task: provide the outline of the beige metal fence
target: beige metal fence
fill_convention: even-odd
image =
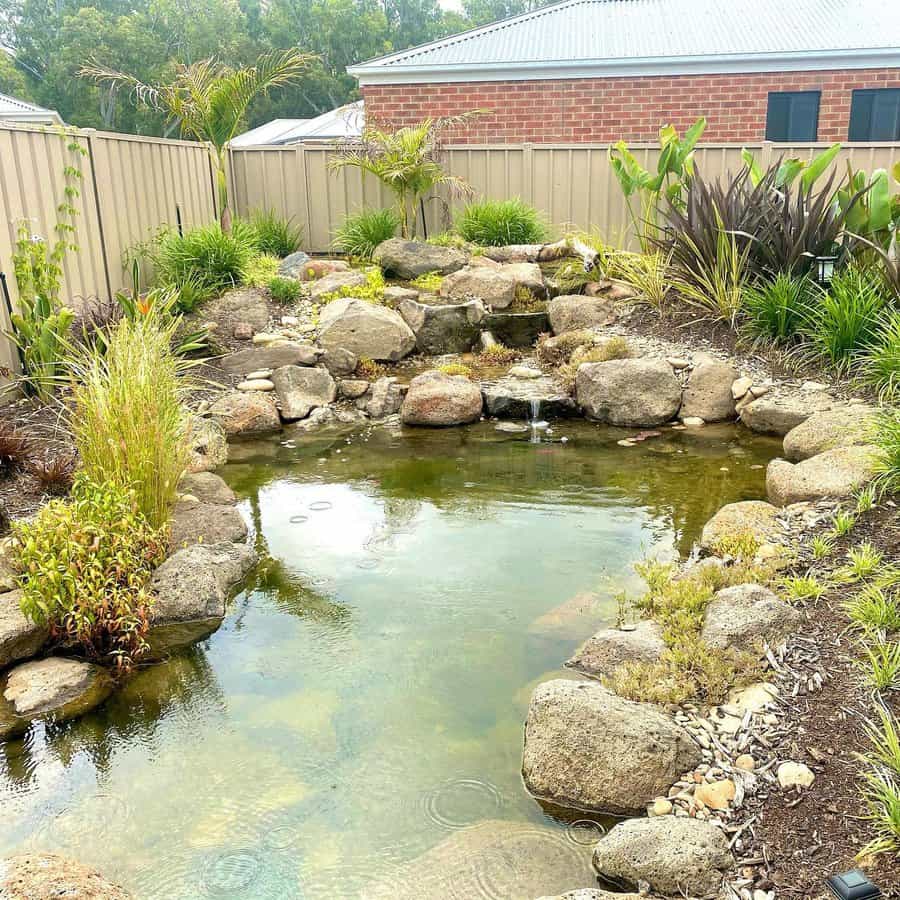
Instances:
[[[516,195],[544,212],[549,221],[559,227],[598,228],[610,241],[620,243],[627,239],[628,212],[608,160],[606,144],[552,145],[513,145],[474,145],[447,148],[445,158],[447,171],[466,180],[479,196],[501,199]],[[347,214],[367,205],[376,206],[390,204],[390,196],[377,181],[352,169],[329,172],[327,159],[334,151],[329,145],[306,145],[302,147],[255,147],[235,149],[231,154],[231,186],[238,211],[244,213],[256,208],[272,208],[304,225],[307,247],[316,252],[327,252],[334,230]],[[846,145],[835,165],[843,167],[849,159],[855,167],[869,170],[890,165],[900,157],[900,144]],[[696,166],[708,178],[742,168],[741,145],[709,144],[697,149]],[[826,144],[782,145],[749,145],[763,166],[781,156],[806,158],[826,148]],[[451,214],[446,198],[426,202],[426,222],[429,235],[444,229]],[[654,167],[659,147],[639,143],[631,148],[642,165]]]

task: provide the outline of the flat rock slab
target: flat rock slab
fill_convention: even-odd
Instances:
[[[813,413],[807,420],[794,428],[785,435],[783,444],[785,459],[794,462],[802,461],[829,450],[866,444],[871,438],[871,431],[876,421],[877,409],[863,404],[848,404],[831,409]]]
[[[580,415],[580,411],[571,396],[549,376],[541,375],[537,378],[524,379],[513,377],[504,378],[492,384],[486,384],[482,387],[487,415],[503,419],[548,419],[576,417]]]
[[[364,900],[470,900],[487,897],[521,900],[596,884],[596,879],[591,870],[589,849],[575,844],[558,831],[532,824],[489,820],[453,833],[413,862],[398,867],[393,874],[363,888],[361,896]]]
[[[740,420],[747,427],[756,432],[783,436],[806,420],[815,412],[829,408],[835,404],[833,398],[821,392],[801,392],[783,397],[773,397],[767,394],[743,406],[740,411]]]
[[[224,429],[220,423],[214,419],[195,416],[191,420],[188,432],[191,449],[188,472],[193,473],[210,471],[220,467],[226,463],[228,458],[227,438]]]
[[[768,499],[777,506],[785,506],[795,503],[825,499],[846,499],[875,476],[875,448],[867,446],[851,446],[829,450],[795,464],[779,459],[769,462],[766,474],[766,487]]]
[[[286,365],[307,366],[315,365],[322,351],[310,344],[288,341],[277,341],[270,344],[256,346],[228,354],[219,361],[219,365],[228,373],[241,376],[262,370],[273,369]]]
[[[424,373],[412,379],[400,410],[401,420],[406,425],[447,426],[470,423],[478,420],[482,414],[483,399],[479,385],[460,375],[454,376],[435,371]]]
[[[659,625],[651,620],[643,620],[632,629],[627,630],[612,628],[603,629],[595,634],[577,650],[573,656],[566,662],[566,666],[595,678],[611,676],[623,663],[633,661],[651,663],[657,662],[664,651],[666,646],[662,637],[662,630]]]
[[[4,668],[15,662],[32,657],[39,651],[49,637],[49,627],[35,624],[22,613],[20,606],[22,594],[20,589],[0,594],[0,668]]]
[[[176,504],[171,523],[171,545],[175,548],[197,543],[215,544],[221,542],[240,542],[246,539],[248,531],[245,521],[236,508],[226,505],[188,500],[182,500]]]
[[[670,421],[680,410],[682,394],[681,385],[666,360],[655,359],[622,359],[605,362],[586,363],[579,366],[576,376],[576,401],[590,419],[604,423],[627,427],[651,427]]]
[[[412,352],[416,345],[415,335],[399,313],[386,307],[353,298],[341,298],[330,303],[321,311],[319,342],[326,350],[341,348],[348,350],[360,358],[396,362]]]
[[[373,254],[373,261],[387,273],[401,279],[410,280],[424,274],[434,272],[440,275],[448,275],[464,267],[470,256],[462,250],[415,241],[409,241],[394,237],[378,245]]]
[[[317,303],[327,299],[327,295],[331,295],[344,290],[352,291],[352,289],[365,287],[368,280],[366,274],[361,271],[337,271],[326,275],[311,284],[309,290],[310,298]]]
[[[478,340],[486,313],[483,303],[479,299],[453,304],[431,305],[420,303],[414,300],[402,300],[397,310],[415,334],[417,349],[421,352],[433,355],[468,352]]]
[[[640,813],[655,797],[664,796],[683,773],[692,769],[702,760],[701,751],[688,734],[655,706],[625,700],[598,684],[557,679],[540,684],[532,696],[525,727],[525,742],[522,771],[526,787],[537,797],[561,806],[625,815]]]
[[[102,667],[73,659],[52,657],[46,659],[23,663],[10,670],[2,683],[2,699],[0,703],[0,738],[23,733],[34,720],[45,718],[60,722],[77,718],[104,702],[114,689],[112,679]]]
[[[315,408],[325,406],[334,401],[337,395],[337,385],[326,368],[307,368],[291,365],[287,365],[276,369],[272,375],[272,379],[278,400],[281,418],[286,421],[294,421],[305,418]]]
[[[765,501],[740,501],[723,506],[706,524],[701,532],[700,547],[709,552],[716,552],[722,541],[742,535],[750,535],[762,544],[771,542],[781,536],[784,532],[777,518],[780,509]]]
[[[594,865],[600,877],[629,889],[637,889],[639,882],[646,882],[652,891],[668,896],[702,897],[716,895],[724,877],[734,867],[734,859],[728,848],[728,840],[722,830],[709,822],[689,818],[659,817],[632,819],[619,823],[600,839],[594,851]]]
[[[235,504],[237,499],[233,491],[221,477],[209,472],[188,473],[180,479],[178,486],[179,492],[184,495],[189,495],[204,503],[208,503],[227,506]]]
[[[592,298],[582,295],[560,295],[549,302],[548,309],[549,322],[555,336],[569,331],[585,329],[609,325],[616,321],[617,316],[614,305],[611,301],[603,298]]]
[[[440,288],[440,296],[456,301],[478,300],[495,309],[504,309],[509,306],[515,298],[516,282],[512,275],[505,274],[500,268],[476,267],[467,266],[445,277]]]
[[[98,872],[73,860],[55,854],[30,853],[8,857],[0,861],[0,896],[5,900],[51,900],[69,898],[73,900],[131,900],[132,895],[121,887],[107,880]]]
[[[540,335],[549,331],[549,319],[547,311],[537,311],[521,313],[501,311],[488,314],[482,323],[482,328],[492,334],[501,343],[508,347],[517,348],[529,348],[533,346]]]
[[[733,648],[740,650],[751,650],[764,641],[775,646],[800,626],[802,619],[800,612],[780,599],[770,589],[754,584],[744,584],[723,589],[717,592],[707,608],[701,637],[709,646],[719,649]]]
[[[234,391],[222,396],[211,405],[210,413],[213,418],[223,429],[227,437],[247,437],[276,432],[281,429],[281,422],[275,402],[270,395],[257,392],[250,393]]]

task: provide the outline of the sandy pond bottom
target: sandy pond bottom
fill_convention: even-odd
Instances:
[[[575,646],[615,615],[615,594],[640,587],[629,566],[648,551],[664,557],[687,551],[707,518],[723,503],[763,496],[765,464],[779,444],[730,427],[672,431],[628,449],[616,445],[622,431],[563,422],[535,443],[529,434],[502,434],[488,424],[443,431],[377,429],[348,436],[291,437],[237,446],[223,475],[238,493],[264,560],[218,632],[201,645],[136,675],[104,708],[65,729],[36,729],[0,752],[0,851],[54,849],[95,865],[142,898],[476,898],[533,898],[589,883],[588,861],[597,826],[554,819],[525,793],[520,778],[522,722],[533,685],[556,672]]]

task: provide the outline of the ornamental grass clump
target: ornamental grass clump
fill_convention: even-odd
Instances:
[[[281,217],[273,210],[257,210],[244,223],[251,229],[255,246],[260,253],[270,255],[281,259],[293,253],[299,248],[303,233],[302,226],[294,226],[292,218],[285,219]],[[233,232],[237,232],[239,223],[234,224]]]
[[[145,651],[151,598],[147,585],[153,569],[164,559],[167,546],[166,529],[155,528],[141,512],[137,494],[131,489],[108,482],[95,482],[83,471],[76,476],[70,499],[50,501],[34,518],[13,524],[13,534],[17,549],[22,612],[32,621],[50,626],[52,637],[66,646],[77,648],[93,659],[112,664],[124,674]]]
[[[193,363],[177,356],[172,348],[179,320],[159,321],[154,315],[135,320],[123,319],[105,335],[106,353],[85,350],[73,362],[71,429],[85,475],[98,484],[112,483],[123,490],[133,489],[137,508],[154,529],[167,525],[176,496],[177,484],[188,464],[189,456],[185,411],[180,400],[191,385],[184,376]]]
[[[399,212],[392,208],[385,209],[365,209],[347,216],[342,224],[335,230],[332,245],[335,250],[342,252],[355,259],[369,260],[379,244],[395,236],[401,224]]]
[[[809,313],[811,286],[808,280],[781,273],[772,280],[749,286],[743,295],[744,329],[752,341],[785,344],[796,340]]]
[[[456,230],[464,240],[483,246],[502,246],[514,244],[531,244],[544,242],[549,236],[548,226],[538,211],[518,198],[502,201],[482,201],[467,205],[456,221]]]

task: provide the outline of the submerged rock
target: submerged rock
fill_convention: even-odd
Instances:
[[[491,384],[485,384],[482,388],[487,414],[498,418],[521,419],[550,419],[575,417],[579,415],[579,410],[571,396],[551,378],[538,373],[538,377],[525,379],[518,377],[508,377]]]
[[[5,900],[52,900],[68,898],[72,900],[131,900],[132,895],[121,887],[107,880],[97,871],[68,858],[54,854],[36,853],[28,853],[0,859],[0,896]]]
[[[336,399],[337,387],[335,381],[325,368],[306,368],[290,365],[276,369],[272,376],[282,419],[286,421],[294,421],[305,418],[314,408],[328,405]]]
[[[440,290],[441,296],[452,300],[463,301],[476,299],[495,309],[504,309],[510,305],[515,298],[516,281],[511,275],[507,275],[500,269],[481,267],[466,267],[443,278]]]
[[[738,377],[738,372],[730,365],[721,361],[709,359],[701,362],[694,368],[685,387],[681,412],[682,417],[698,417],[707,422],[716,422],[733,419],[735,415],[735,402],[731,388]]]
[[[354,298],[343,298],[329,303],[321,313],[319,342],[326,350],[341,348],[348,350],[360,358],[364,357],[374,360],[397,362],[411,352],[416,346],[415,335],[400,315],[393,310]]]
[[[532,697],[526,722],[522,773],[526,787],[537,797],[562,806],[626,815],[639,813],[658,796],[664,796],[683,773],[692,769],[702,760],[701,751],[688,734],[655,706],[625,700],[596,683],[553,680],[539,686]]]
[[[613,324],[617,317],[614,306],[610,301],[602,298],[590,298],[583,295],[562,295],[551,300],[548,306],[549,321],[554,335],[574,330],[579,330]]]
[[[576,373],[576,399],[588,418],[604,423],[628,427],[645,427],[659,425],[671,420],[679,411],[682,393],[680,383],[665,360],[655,359],[622,359],[605,362],[581,364]]]
[[[633,629],[627,630],[612,628],[603,629],[595,634],[577,650],[573,656],[566,662],[566,666],[596,678],[612,675],[623,663],[633,661],[651,663],[657,662],[665,649],[661,627],[653,620],[642,620]]]
[[[415,335],[417,349],[421,352],[433,355],[470,351],[477,341],[486,312],[483,304],[479,299],[456,304],[428,305],[412,300],[403,300],[399,305],[399,312]]]
[[[871,438],[871,432],[878,410],[864,404],[848,404],[829,410],[815,412],[804,422],[790,430],[785,436],[783,444],[785,459],[796,462],[810,458],[828,450],[866,444]]]
[[[756,584],[744,584],[722,589],[717,592],[707,608],[701,637],[709,646],[720,649],[732,648],[740,650],[752,650],[754,646],[764,641],[772,645],[776,645],[798,628],[802,620],[801,614],[768,589]]]
[[[708,822],[695,819],[667,816],[628,820],[619,823],[600,839],[594,851],[594,866],[601,878],[629,889],[637,889],[640,882],[646,882],[651,890],[666,896],[704,897],[717,894],[724,876],[734,867],[734,859],[728,847],[728,840],[720,828]]]
[[[234,437],[252,436],[279,431],[281,427],[281,421],[274,401],[270,395],[257,392],[250,393],[235,391],[224,395],[214,402],[210,408],[211,415],[221,426],[227,436]]]
[[[247,537],[248,530],[245,521],[235,507],[214,502],[203,502],[196,500],[181,500],[176,504],[171,521],[171,546],[175,548],[198,543],[241,542]]]
[[[45,659],[23,663],[10,670],[2,683],[2,700],[0,704],[0,738],[23,733],[36,719],[48,719],[60,722],[77,718],[105,701],[113,689],[112,679],[102,667],[73,659],[53,657]]]
[[[849,446],[826,451],[795,464],[777,458],[768,464],[766,475],[766,488],[769,501],[778,506],[785,506],[795,503],[825,499],[843,499],[849,497],[875,476],[875,448],[867,446]]]
[[[480,387],[464,376],[458,375],[453,376],[433,371],[424,373],[412,379],[401,407],[401,419],[404,424],[414,425],[446,426],[463,424],[477,421],[481,415],[483,402]]]
[[[17,590],[0,594],[0,670],[17,661],[30,658],[38,652],[49,637],[49,627],[35,624],[25,616],[20,607],[22,591]]]
[[[227,441],[225,431],[221,424],[214,419],[195,416],[191,419],[189,428],[190,454],[190,460],[187,472],[192,473],[210,471],[220,467],[226,463],[228,456]]]
[[[779,509],[766,501],[740,501],[723,506],[706,524],[701,532],[700,547],[708,552],[715,552],[723,540],[738,536],[749,535],[761,544],[772,542],[783,534],[783,530],[777,519]]]
[[[393,238],[378,245],[373,254],[373,261],[387,273],[401,279],[410,280],[424,274],[434,272],[440,275],[448,275],[464,267],[468,260],[468,254],[456,248],[439,246],[422,242]]]
[[[573,887],[588,887],[596,883],[586,848],[580,847],[567,839],[557,831],[531,824],[490,820],[454,832],[417,859],[397,867],[392,874],[364,887],[361,894],[362,900],[468,900],[486,896],[486,884],[491,897],[523,900],[545,894],[555,894]]]

